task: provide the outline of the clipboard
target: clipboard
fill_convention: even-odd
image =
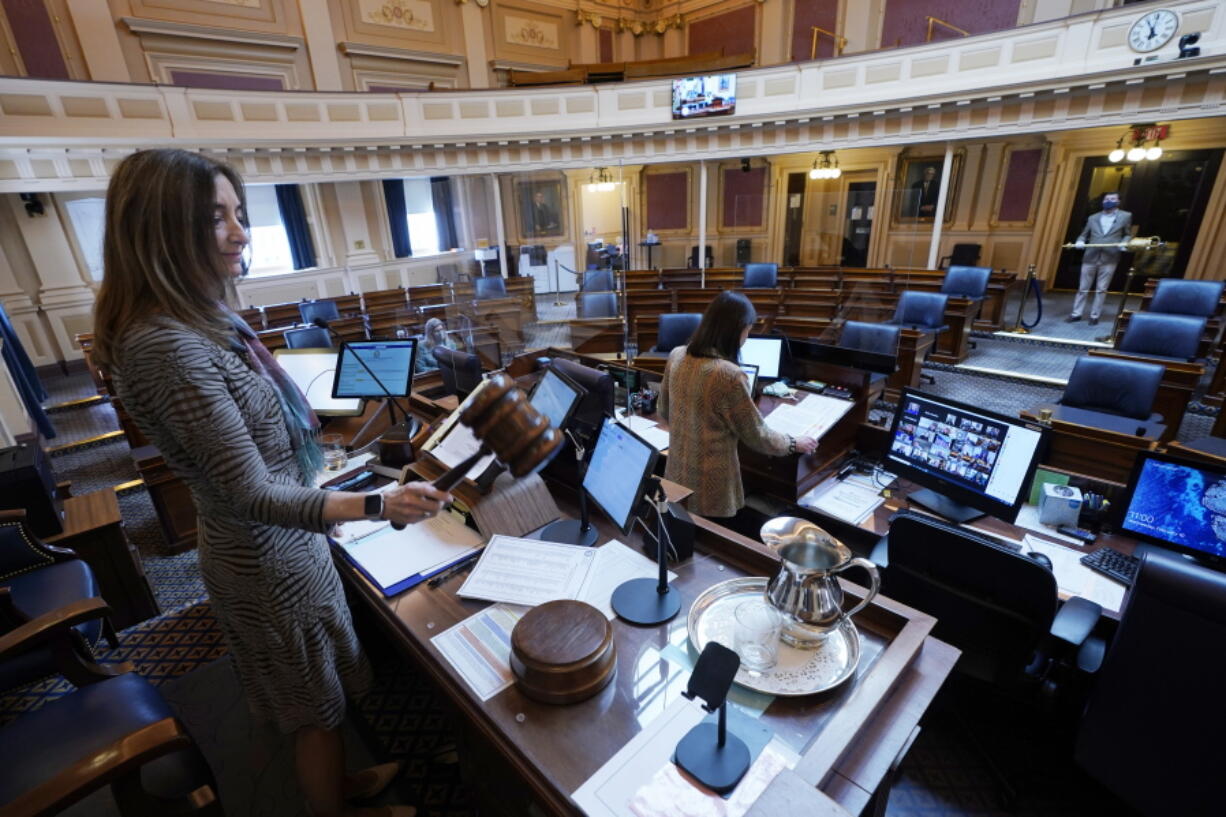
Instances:
[[[484,548],[484,539],[477,531],[470,529],[450,513],[444,513],[396,532],[387,522],[363,534],[344,539],[329,539],[347,561],[386,597],[393,597],[442,572]]]

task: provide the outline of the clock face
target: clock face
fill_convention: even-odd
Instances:
[[[1128,36],[1128,43],[1133,50],[1139,52],[1151,52],[1165,45],[1173,36],[1178,28],[1179,22],[1177,15],[1170,10],[1160,9],[1146,14],[1136,21],[1130,29]]]

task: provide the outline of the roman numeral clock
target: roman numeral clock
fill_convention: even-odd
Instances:
[[[1135,52],[1148,53],[1157,50],[1170,41],[1179,27],[1179,19],[1175,12],[1165,9],[1157,9],[1144,15],[1134,22],[1129,31],[1127,40],[1130,46]]]

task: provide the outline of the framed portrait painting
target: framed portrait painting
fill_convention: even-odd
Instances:
[[[944,155],[928,156],[908,156],[900,159],[898,180],[896,189],[897,205],[895,217],[898,223],[930,222],[935,218],[941,179],[945,162]],[[962,154],[958,152],[953,155],[951,172],[943,221],[949,221],[952,217],[958,188]]]
[[[519,213],[520,234],[523,241],[530,243],[540,239],[563,237],[566,233],[565,226],[565,215],[566,211],[563,181],[559,178],[528,178],[516,180],[516,201]]]

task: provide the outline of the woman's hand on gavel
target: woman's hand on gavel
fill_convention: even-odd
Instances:
[[[431,483],[423,481],[413,481],[384,492],[384,517],[395,524],[404,525],[417,523],[435,516],[453,499],[450,493],[438,490]]]

